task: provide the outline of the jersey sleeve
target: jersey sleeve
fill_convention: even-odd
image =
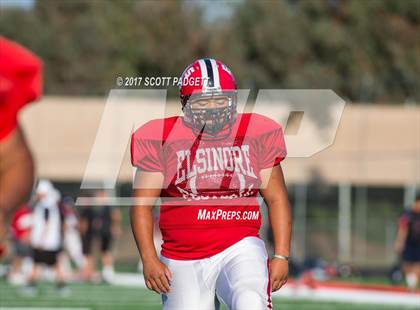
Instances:
[[[162,150],[161,141],[147,137],[147,132],[141,129],[132,135],[131,142],[131,162],[133,166],[145,171],[152,172],[163,172],[162,155]]]
[[[260,145],[260,169],[271,168],[277,165],[286,157],[287,153],[286,147],[284,139],[283,131],[280,125],[274,126],[274,128],[263,134],[259,137]]]
[[[2,140],[12,132],[17,127],[17,115],[19,111],[24,105],[37,99],[42,95],[42,63],[40,59],[28,50],[14,42],[0,36],[0,129],[0,140]]]

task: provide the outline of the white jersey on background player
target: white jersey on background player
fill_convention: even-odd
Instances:
[[[33,214],[33,225],[31,237],[31,244],[33,248],[48,251],[58,251],[61,246],[61,242],[62,238],[61,234],[61,217],[59,208],[60,194],[52,185],[48,180],[41,180],[38,185],[36,192],[37,197],[39,197],[34,207]]]

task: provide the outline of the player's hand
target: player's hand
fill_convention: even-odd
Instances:
[[[287,261],[282,259],[275,258],[271,260],[270,265],[270,274],[271,288],[272,292],[274,292],[278,290],[287,282],[289,269],[288,263]]]
[[[145,281],[147,288],[154,291],[159,294],[164,293],[170,293],[170,282],[172,279],[172,274],[168,267],[164,264],[157,258],[152,260],[143,262],[143,272]]]

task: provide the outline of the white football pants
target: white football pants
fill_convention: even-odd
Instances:
[[[194,260],[174,260],[161,256],[161,261],[168,266],[173,275],[170,293],[162,295],[163,305],[163,310],[212,310],[219,309],[219,301],[223,303],[231,310],[247,310],[272,309],[271,298],[271,289],[269,281],[268,260],[266,249],[263,241],[256,237],[247,237],[221,252],[209,258]]]

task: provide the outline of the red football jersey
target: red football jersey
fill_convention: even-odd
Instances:
[[[31,212],[31,211],[26,204],[22,206],[14,213],[11,223],[11,233],[14,239],[21,240],[28,236],[31,230],[32,221]]]
[[[7,137],[11,133],[13,132],[17,125],[17,115],[19,111],[24,105],[37,99],[42,95],[42,64],[39,58],[23,47],[12,41],[0,36],[0,141]]]
[[[131,158],[133,166],[145,171],[160,172],[164,175],[164,184],[161,193],[160,228],[163,236],[162,255],[169,258],[187,260],[210,257],[248,236],[258,236],[261,220],[257,197],[261,183],[259,170],[277,165],[287,156],[282,127],[269,118],[258,114],[249,114],[238,114],[231,130],[220,139],[203,134],[197,136],[183,121],[183,117],[173,117],[151,121],[142,126],[133,134],[131,142]]]

